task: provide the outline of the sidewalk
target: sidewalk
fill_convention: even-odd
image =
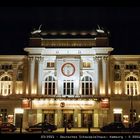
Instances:
[[[67,133],[80,133],[78,132],[83,133],[88,133],[89,129],[87,128],[74,128],[68,129],[67,127],[67,131],[66,129]],[[93,133],[94,132],[98,132],[96,133],[100,132],[100,129],[99,128],[90,128],[90,132]],[[65,128],[59,128],[54,132],[64,133],[65,132]]]
[[[68,129],[69,128],[66,129],[67,133],[88,133],[89,129],[88,131],[88,128],[74,128]],[[58,128],[57,130],[52,132],[53,133],[65,133],[65,128]],[[100,129],[98,128],[90,128],[90,132],[92,133],[96,133],[95,132],[97,133],[100,132]],[[28,132],[24,129],[22,129],[22,133],[42,133],[40,131],[36,132]],[[20,131],[20,129],[18,128],[15,133],[19,133]]]

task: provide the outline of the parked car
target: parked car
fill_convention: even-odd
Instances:
[[[140,121],[134,123],[132,128],[130,128],[130,131],[140,132]]]
[[[99,129],[103,132],[117,132],[126,131],[126,129],[123,123],[121,122],[113,122],[109,124],[104,126],[101,128]]]
[[[6,131],[13,132],[17,129],[15,125],[12,124],[7,122],[4,122],[0,124],[0,131]]]
[[[46,131],[51,132],[55,130],[57,130],[57,126],[49,123],[41,122],[39,123],[38,123],[34,125],[32,125],[25,129],[25,130],[30,132],[35,131]]]

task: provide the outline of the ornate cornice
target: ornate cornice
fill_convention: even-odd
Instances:
[[[101,46],[109,46],[109,45],[108,41],[109,42],[107,37],[97,37],[95,38],[75,38],[77,39],[73,38],[72,39],[70,38],[65,39],[63,38],[50,38],[52,39],[46,38],[30,38],[30,41],[29,46],[36,47],[49,47],[47,48],[54,47],[82,47],[82,48],[86,47]]]
[[[42,40],[41,45],[41,46],[48,47],[70,47],[68,46],[73,47],[89,47],[96,46],[96,40],[94,39],[89,39],[91,40],[86,39],[86,40],[81,39],[73,40],[63,40],[65,39],[62,40],[58,39],[60,40],[56,40],[44,39],[46,40]]]

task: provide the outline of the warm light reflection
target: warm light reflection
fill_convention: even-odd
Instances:
[[[32,94],[36,94],[37,92],[38,91],[34,88],[33,90],[32,88]]]
[[[104,88],[101,88],[100,90],[100,94],[103,95],[105,95],[105,91]]]
[[[30,93],[28,92],[28,88],[26,88],[26,94]]]
[[[128,115],[123,115],[123,121],[124,123],[128,123],[129,122],[128,119]]]
[[[116,114],[122,114],[122,109],[120,108],[115,108],[114,110],[113,108],[113,113]]]
[[[111,93],[111,89],[109,87],[108,92],[109,96]]]
[[[37,108],[61,108],[60,104],[63,102],[64,103],[66,108],[73,108],[71,107],[76,108],[93,108],[93,107],[96,103],[97,102],[91,99],[89,100],[86,99],[84,100],[77,99],[79,100],[66,99],[68,100],[60,99],[55,99],[57,100],[51,99],[44,99],[46,100],[42,99],[38,100],[40,99],[34,99],[32,102],[32,106],[34,109]]]
[[[23,114],[24,113],[24,109],[20,108],[15,108],[15,111],[13,111],[17,114]]]

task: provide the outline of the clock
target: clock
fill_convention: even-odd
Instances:
[[[73,64],[71,63],[66,63],[62,65],[61,70],[63,75],[68,77],[72,76],[75,72],[75,68]]]

